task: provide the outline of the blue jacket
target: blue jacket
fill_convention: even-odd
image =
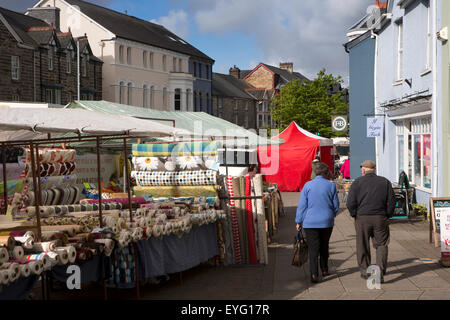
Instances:
[[[334,226],[334,220],[339,208],[339,202],[336,187],[334,183],[326,179],[321,176],[317,176],[315,179],[308,182],[303,187],[298,204],[295,222],[302,225],[303,228],[329,228]]]

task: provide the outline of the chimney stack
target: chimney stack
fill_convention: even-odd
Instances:
[[[31,8],[27,9],[28,15],[35,18],[45,21],[48,25],[53,25],[58,33],[60,30],[60,9],[56,7],[44,7],[40,8]]]
[[[284,63],[280,63],[280,69],[286,70],[290,72],[291,73],[293,73],[293,63],[291,62],[286,62]]]
[[[234,67],[229,69],[229,75],[230,75],[238,79],[240,79],[240,69],[234,65]]]

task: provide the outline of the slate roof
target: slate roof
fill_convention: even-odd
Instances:
[[[245,89],[253,87],[241,79],[234,78],[236,77],[224,74],[216,73],[212,73],[212,95],[217,96],[234,97],[246,99],[253,99],[253,97],[246,92]]]
[[[301,80],[309,81],[309,79],[308,79],[300,73],[296,72],[294,72],[290,73],[290,72],[284,69],[279,68],[269,65],[263,63],[263,65],[269,69],[276,74],[277,74],[284,79],[286,83],[291,81],[294,80],[300,79]]]
[[[25,44],[36,47],[36,43],[34,39],[28,34],[26,30],[32,27],[48,27],[47,23],[43,21],[26,15],[3,8],[0,7],[0,14],[5,18],[8,23],[14,30]]]
[[[259,101],[264,100],[272,100],[275,94],[275,90],[274,90],[256,89],[258,90],[246,89],[247,93],[254,97],[255,99]]]
[[[212,61],[214,60],[179,37],[162,26],[154,23],[121,13],[81,0],[64,0],[70,4],[79,7],[82,12],[114,34],[118,37],[166,49]]]

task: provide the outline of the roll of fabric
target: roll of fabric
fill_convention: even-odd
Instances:
[[[74,212],[83,212],[96,211],[100,208],[98,202],[93,204],[68,205],[44,206],[40,207],[40,214],[42,218],[45,218],[54,215],[59,215],[59,216]],[[102,208],[105,210],[115,210],[122,209],[123,205],[120,203],[114,202],[109,203],[102,203]],[[33,217],[35,214],[35,207],[31,206],[26,208],[26,213],[29,217]]]
[[[47,148],[39,149],[39,157],[40,163],[70,162],[74,161],[77,152],[73,149],[60,149],[56,148],[52,149]],[[31,154],[29,148],[24,148],[25,150],[22,157],[22,161],[25,162],[31,163]]]
[[[21,264],[20,267],[20,273],[22,277],[26,277],[30,276],[31,272],[31,269],[29,265],[27,264]]]
[[[9,259],[9,253],[7,248],[5,247],[0,247],[0,264],[1,264],[8,261]]]
[[[246,199],[246,211],[247,231],[248,237],[249,259],[249,264],[258,264],[256,253],[256,248],[254,235],[253,220],[253,212],[252,203],[251,199]],[[245,196],[251,196],[251,179],[248,174],[245,178]]]
[[[50,241],[48,242],[40,242],[34,243],[33,247],[32,249],[37,252],[43,252],[50,251],[54,251],[56,247],[57,241]]]
[[[8,283],[10,282],[9,275],[9,270],[5,269],[6,270],[0,270],[0,283],[4,285],[10,284]]]
[[[28,264],[28,265],[30,268],[32,274],[39,275],[44,271],[44,264],[42,260],[30,260]]]
[[[266,231],[265,222],[265,211],[264,202],[262,198],[256,200],[257,221],[258,241],[259,257],[260,263],[264,264],[268,264],[268,252]],[[262,175],[258,174],[253,178],[253,183],[255,191],[255,196],[263,196],[263,186]]]
[[[104,245],[104,253],[106,256],[110,256],[114,248],[115,244],[115,242],[111,239],[98,239],[94,240],[96,243],[100,243]]]
[[[102,199],[102,203],[106,204],[109,203],[127,204],[128,204],[128,198],[114,198],[110,199]],[[147,202],[146,198],[142,197],[132,197],[131,200],[132,203],[143,204]],[[79,202],[82,204],[96,204],[100,203],[98,199],[84,199]]]
[[[57,252],[53,251],[49,251],[42,254],[44,254],[47,256],[49,263],[51,266],[52,267],[56,265],[58,265],[62,264],[60,260],[60,256]]]
[[[136,179],[137,186],[186,186],[209,185],[217,185],[217,172],[212,170],[199,170],[197,171],[178,171],[174,172],[162,171],[134,171],[130,174]]]
[[[51,260],[48,254],[46,253],[38,253],[40,254],[35,254],[25,255],[23,260],[30,261],[39,260],[37,261],[42,261],[42,265],[44,270],[49,270],[53,265]],[[56,254],[57,255],[56,253],[52,252],[52,254]]]
[[[246,231],[243,224],[244,210],[241,200],[235,200],[236,213],[237,223],[238,221],[239,237],[240,249],[242,261],[242,263],[246,263],[247,254],[246,253],[246,248],[245,235]],[[233,190],[236,197],[240,197],[244,194],[241,193],[241,188],[240,177],[234,177],[233,180]]]
[[[46,190],[59,187],[62,188],[74,187],[76,183],[77,179],[77,175],[65,175],[63,176],[58,176],[42,177],[40,178],[41,182],[41,190]],[[27,185],[30,191],[33,191],[34,186],[32,178],[26,178],[25,181],[25,185]]]
[[[231,215],[232,225],[233,236],[234,248],[234,254],[235,252],[234,260],[236,264],[242,264],[241,250],[239,236],[239,229],[238,220],[236,214],[235,200],[231,199],[230,198],[229,205]],[[226,176],[227,187],[227,191],[230,197],[234,197],[235,195],[233,185],[233,177],[229,176],[227,178]]]
[[[17,280],[20,276],[20,271],[19,264],[14,262],[8,262],[1,265],[0,264],[0,269],[3,270],[8,270],[9,276],[9,282],[13,282]]]
[[[16,244],[15,238],[11,236],[0,236],[0,245],[5,247],[9,250],[15,249],[14,248]]]
[[[202,142],[184,142],[178,143],[156,144],[132,144],[132,152],[133,156],[138,157],[150,157],[173,156],[198,155],[215,155],[217,152],[218,145],[217,141],[213,141],[209,142],[204,141]]]
[[[164,229],[163,225],[159,224],[155,224],[152,228],[152,236],[155,237],[161,237],[163,234]]]
[[[27,235],[22,236],[24,237],[14,237],[15,241],[21,244],[22,247],[26,249],[31,249],[33,248],[34,240],[34,234],[33,236],[29,234]]]
[[[23,190],[24,184],[24,180],[8,180],[7,183],[7,194],[9,195],[13,195],[16,193],[21,193]],[[4,188],[3,181],[1,181],[0,186],[0,195],[4,195]],[[0,160],[1,162],[1,158]]]
[[[41,163],[38,172],[38,176],[43,177],[61,176],[68,175],[72,174],[76,167],[75,162],[65,162],[61,163]],[[27,163],[25,170],[25,177],[28,178],[32,177],[32,173],[31,164]]]
[[[82,231],[83,227],[79,225],[57,225],[53,226],[43,226],[41,227],[42,231],[55,231],[66,232],[69,237],[73,237],[76,234]]]
[[[163,170],[164,168],[164,163],[157,157],[133,157],[132,160],[134,170],[139,171],[144,171]]]
[[[65,247],[59,247],[54,250],[57,252],[61,249],[66,250],[68,257],[68,262],[70,263],[74,263],[76,259],[76,250],[74,246],[67,246]]]
[[[62,265],[66,265],[69,261],[69,256],[67,250],[63,248],[59,248],[55,249],[55,251],[58,255],[59,257],[59,264]]]
[[[19,180],[23,179],[24,173],[26,166],[26,164],[21,162],[19,163],[18,164],[17,160],[13,163],[6,163],[7,180]],[[0,157],[0,180],[2,184],[4,180],[3,175],[3,164]]]
[[[217,186],[211,185],[206,186],[161,186],[157,187],[153,186],[143,187],[138,186],[133,189],[135,194],[138,196],[149,195],[156,197],[186,196],[199,196],[210,197],[217,196]]]
[[[13,258],[13,259],[22,260],[24,256],[24,250],[22,246],[15,246],[13,250],[9,253],[9,256]]]

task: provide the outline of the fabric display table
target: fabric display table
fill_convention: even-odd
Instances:
[[[26,299],[29,293],[31,292],[39,278],[39,276],[35,275],[31,275],[27,277],[18,278],[20,279],[6,285],[0,286],[0,300],[22,300]]]
[[[111,267],[110,269],[111,262],[111,258],[104,255],[96,255],[98,256],[93,256],[91,260],[71,264],[54,266],[47,274],[50,278],[62,282],[66,282],[68,278],[72,273],[67,273],[67,269],[72,265],[76,265],[80,267],[81,283],[86,283],[100,281],[104,280],[110,277]]]
[[[147,278],[180,272],[194,267],[220,254],[217,244],[217,223],[212,223],[199,226],[193,227],[191,231],[180,238],[174,235],[166,236],[162,238],[151,238],[147,240],[138,241],[137,245],[139,280],[143,281]]]

